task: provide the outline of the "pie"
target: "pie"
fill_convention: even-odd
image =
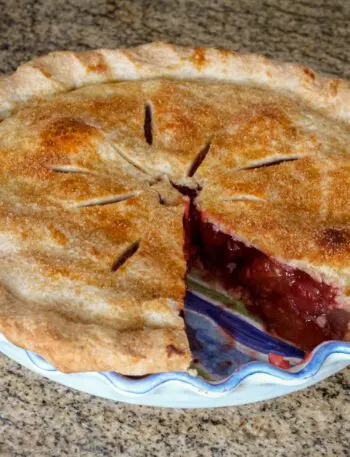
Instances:
[[[0,274],[0,330],[9,340],[46,358],[63,372],[112,371],[135,376],[164,371],[187,370],[192,359],[182,314],[187,266],[196,263],[220,280],[231,294],[238,295],[248,308],[263,319],[269,331],[307,350],[328,339],[350,340],[350,82],[322,77],[301,66],[280,63],[254,55],[242,55],[222,50],[181,48],[160,42],[129,49],[82,52],[56,52],[24,64],[12,75],[0,78],[0,253],[2,266]]]

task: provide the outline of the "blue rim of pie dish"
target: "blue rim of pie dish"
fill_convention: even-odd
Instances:
[[[130,394],[134,394],[145,395],[160,387],[170,382],[178,381],[194,388],[199,391],[215,394],[223,394],[231,392],[237,388],[244,380],[253,375],[262,374],[272,376],[271,382],[276,381],[305,381],[316,375],[325,361],[330,355],[337,354],[341,354],[349,357],[349,365],[350,363],[350,344],[348,343],[330,341],[322,344],[315,349],[308,362],[298,372],[291,372],[274,366],[265,362],[249,362],[238,369],[227,379],[218,383],[209,382],[201,378],[182,372],[162,373],[150,375],[142,379],[135,380],[124,377],[115,373],[101,373],[113,386]]]
[[[235,314],[230,310],[213,304],[197,294],[189,292],[186,298],[186,309],[195,314],[200,310],[206,318],[212,318],[215,314],[215,322],[224,330],[237,328],[239,336],[235,333],[235,338],[243,345],[249,341],[249,346],[255,350],[259,345],[264,347],[265,355],[271,353],[278,354],[299,360],[292,368],[283,369],[264,361],[258,361],[254,360],[246,362],[239,366],[227,377],[216,381],[209,381],[200,376],[195,376],[187,372],[168,372],[148,375],[143,377],[133,378],[113,372],[98,372],[80,373],[103,377],[112,387],[122,394],[133,396],[140,396],[148,394],[167,384],[176,382],[195,391],[201,395],[223,396],[232,392],[244,381],[254,375],[264,375],[269,377],[269,383],[276,383],[288,385],[293,384],[298,385],[308,380],[317,374],[328,357],[335,354],[344,356],[344,360],[350,364],[350,343],[339,341],[329,341],[322,343],[304,358],[305,354],[297,348],[290,344],[268,335],[261,329],[256,327],[242,316]],[[25,352],[29,360],[36,370],[45,375],[63,375],[41,357],[30,351],[21,349]]]
[[[133,378],[121,375],[114,372],[99,372],[94,374],[104,377],[110,384],[120,392],[135,396],[149,394],[168,383],[177,382],[190,387],[203,394],[211,394],[222,395],[230,393],[234,390],[245,380],[251,376],[259,374],[271,376],[269,382],[286,382],[294,381],[302,382],[311,378],[317,374],[328,357],[335,354],[344,355],[350,364],[350,343],[333,341],[323,343],[316,347],[309,356],[307,361],[301,364],[299,369],[294,372],[280,368],[265,362],[252,361],[240,367],[235,371],[225,380],[218,382],[210,382],[198,376],[194,376],[185,372],[174,372],[153,374],[140,378]],[[47,372],[60,374],[60,372],[50,365],[39,356],[29,351],[25,351],[31,362],[42,372]]]

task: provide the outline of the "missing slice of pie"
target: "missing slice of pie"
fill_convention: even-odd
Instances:
[[[255,55],[241,55],[220,50],[180,48],[158,42],[132,49],[100,50],[82,53],[57,52],[25,64],[12,75],[0,79],[0,253],[2,264],[0,275],[0,329],[13,343],[41,354],[62,371],[115,371],[129,375],[188,369],[191,357],[182,314],[187,266],[195,262],[217,278],[253,312],[261,316],[269,330],[307,350],[328,339],[350,340],[350,85],[346,81],[323,78],[300,66],[277,63]]]

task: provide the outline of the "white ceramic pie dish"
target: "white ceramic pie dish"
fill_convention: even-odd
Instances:
[[[266,333],[257,322],[237,309],[222,308],[217,300],[221,294],[211,293],[192,282],[187,296],[185,316],[189,331],[193,355],[201,360],[196,364],[198,375],[176,372],[151,375],[140,378],[131,378],[112,373],[89,373],[67,374],[60,372],[36,354],[18,347],[8,341],[0,333],[0,351],[11,359],[49,379],[78,390],[117,401],[161,407],[214,407],[244,404],[268,399],[294,392],[312,385],[345,368],[350,362],[350,343],[332,341],[321,344],[305,358],[303,353],[295,347]],[[269,363],[267,358],[270,353],[281,355],[292,365],[289,369],[282,369]]]

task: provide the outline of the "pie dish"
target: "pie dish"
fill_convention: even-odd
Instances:
[[[206,269],[253,312],[260,315],[270,331],[308,351],[326,339],[350,340],[350,169],[349,82],[317,76],[309,69],[294,65],[277,63],[260,56],[241,55],[222,50],[177,48],[160,42],[131,49],[89,51],[84,53],[58,52],[39,58],[20,67],[13,75],[0,79],[1,222],[0,329],[7,339],[19,346],[39,354],[63,372],[111,371],[134,376],[190,368],[191,355],[182,315],[187,264]]]

